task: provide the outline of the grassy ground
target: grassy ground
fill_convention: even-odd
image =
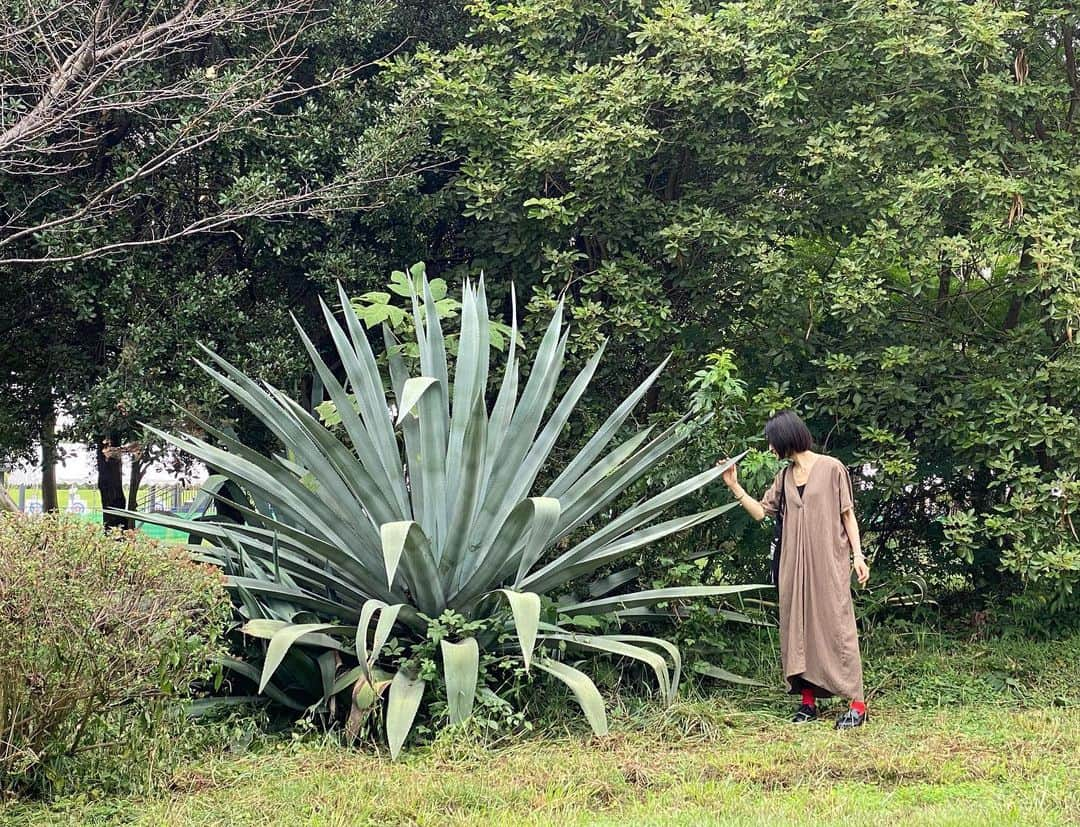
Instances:
[[[101,524],[102,520],[101,496],[96,487],[79,487],[78,493],[87,511],[77,515],[78,519]],[[183,543],[187,541],[187,534],[159,526],[140,523],[138,529],[147,535],[168,543]],[[60,486],[57,492],[57,500],[59,511],[66,512],[70,497],[68,487]],[[35,499],[41,501],[41,488],[31,488],[26,491],[27,500]],[[6,491],[15,503],[19,502],[19,487],[9,486]]]
[[[841,734],[830,727],[839,706],[827,710],[830,719],[797,728],[786,722],[789,700],[773,690],[703,694],[665,710],[613,710],[613,735],[599,740],[552,723],[542,732],[490,747],[461,736],[445,736],[394,765],[378,754],[341,750],[321,740],[268,742],[240,756],[223,750],[184,767],[168,779],[166,788],[150,795],[93,802],[73,798],[45,806],[19,806],[0,811],[5,824],[272,825],[445,824],[674,825],[802,823],[852,825],[888,823],[947,825],[1080,824],[1080,637],[1051,642],[970,642],[920,633],[916,646],[906,633],[882,632],[868,645],[868,684],[873,691],[870,726]]]

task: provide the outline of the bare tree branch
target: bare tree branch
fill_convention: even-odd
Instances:
[[[144,238],[86,242],[86,238],[104,229],[110,218],[138,204],[140,183],[191,160],[207,147],[285,113],[285,105],[315,91],[347,83],[372,63],[339,67],[324,76],[297,80],[305,58],[304,37],[325,15],[312,0],[158,0],[142,6],[120,0],[25,0],[0,23],[0,181],[8,198],[0,207],[0,265],[35,264],[83,259],[131,247],[162,243],[188,234],[214,231],[244,218],[287,216],[372,184],[414,173],[403,169],[361,180],[360,176],[319,184],[303,183],[288,192],[274,191],[236,206],[196,204],[198,215],[179,221],[156,216]],[[109,156],[108,149],[123,142],[122,162]],[[85,190],[72,196],[72,184],[81,184]]]

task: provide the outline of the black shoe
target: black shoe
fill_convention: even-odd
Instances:
[[[817,719],[818,717],[816,706],[805,704],[800,705],[793,718],[793,723],[806,723]]]
[[[849,709],[836,720],[835,727],[837,730],[855,728],[863,725],[867,717],[865,712],[861,713],[853,709]]]

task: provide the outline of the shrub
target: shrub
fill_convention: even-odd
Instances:
[[[196,525],[161,515],[128,515],[198,533],[200,557],[221,565],[252,644],[230,667],[256,684],[260,693],[295,711],[327,713],[348,705],[347,731],[357,731],[385,694],[385,723],[391,754],[398,755],[427,694],[429,711],[453,724],[472,719],[475,705],[529,666],[569,687],[595,733],[607,732],[604,702],[592,681],[570,663],[594,654],[638,660],[652,671],[664,700],[674,699],[683,666],[679,650],[664,638],[620,633],[619,622],[672,618],[673,606],[695,598],[724,597],[761,587],[750,584],[636,589],[640,570],[624,563],[643,547],[718,517],[735,503],[670,518],[682,499],[716,481],[732,461],[674,482],[622,511],[617,498],[677,449],[693,431],[681,421],[656,434],[651,426],[623,435],[631,413],[661,372],[659,367],[617,408],[564,467],[554,467],[553,452],[602,357],[602,346],[556,400],[567,342],[560,306],[547,326],[519,394],[516,319],[513,324],[501,383],[494,382],[489,363],[491,339],[484,285],[465,286],[453,372],[432,288],[418,264],[411,279],[400,273],[395,284],[412,299],[415,348],[401,346],[388,328],[384,333],[392,399],[360,319],[342,290],[343,326],[324,302],[322,308],[346,385],[329,367],[302,329],[299,334],[333,406],[335,432],[317,418],[278,389],[255,381],[209,350],[206,372],[258,418],[282,445],[271,459],[206,422],[197,423],[204,437],[155,432],[159,437],[228,474],[244,496],[227,504],[244,520],[208,517]],[[409,376],[409,352],[417,353],[420,376]]]
[[[97,761],[94,753],[129,745],[136,733],[142,742],[171,701],[187,692],[193,680],[209,676],[210,659],[230,611],[219,573],[137,534],[104,533],[97,527],[51,514],[33,519],[4,513],[0,517],[0,793],[46,793],[69,786],[70,759],[79,755]]]

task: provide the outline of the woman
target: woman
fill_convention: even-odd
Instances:
[[[862,552],[858,526],[854,514],[851,484],[846,467],[838,460],[811,450],[813,442],[808,428],[793,411],[782,411],[769,420],[764,431],[770,448],[779,458],[791,461],[778,475],[760,502],[749,496],[739,485],[734,465],[723,474],[723,479],[741,505],[756,521],[777,513],[784,498],[778,581],[781,655],[785,680],[791,694],[801,694],[801,703],[793,719],[798,724],[818,718],[815,699],[834,695],[851,699],[850,707],[836,722],[837,730],[861,726],[866,720],[860,653],[850,587],[852,565],[861,586],[869,580],[869,570]]]

